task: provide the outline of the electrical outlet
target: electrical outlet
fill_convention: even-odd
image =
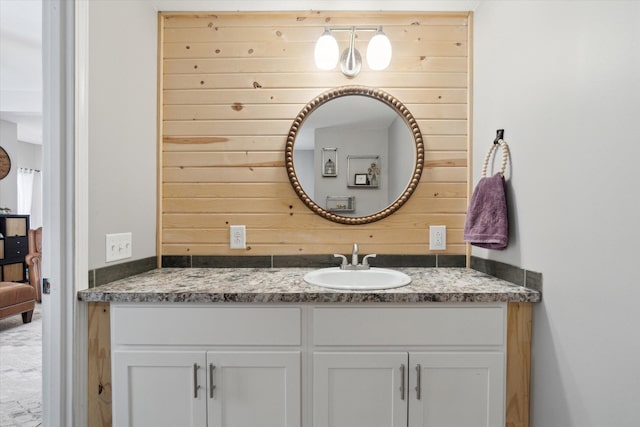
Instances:
[[[230,249],[246,249],[246,229],[245,225],[230,225]]]
[[[132,257],[132,232],[125,233],[107,234],[106,237],[106,262],[110,262],[123,259],[130,258]]]
[[[430,233],[430,237],[429,248],[431,250],[446,250],[446,226],[442,225],[443,226],[429,226]]]

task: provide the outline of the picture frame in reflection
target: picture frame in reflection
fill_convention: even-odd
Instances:
[[[356,173],[354,177],[354,184],[356,185],[365,186],[369,185],[369,183],[368,174],[364,173]]]

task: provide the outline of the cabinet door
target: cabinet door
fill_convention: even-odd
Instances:
[[[409,381],[410,388],[409,427],[504,427],[504,400],[505,378],[504,357],[503,353],[484,352],[435,352],[431,353],[410,353],[409,358],[410,362]]]
[[[300,352],[208,352],[207,357],[207,371],[209,386],[207,391],[208,407],[208,427],[301,427],[301,397]]]
[[[158,427],[193,426],[204,427],[206,422],[205,352],[158,352],[114,351],[113,356],[113,423],[114,427]]]
[[[408,356],[405,352],[374,353],[370,352],[347,353],[339,352],[333,353],[315,352],[313,358],[313,427],[407,427],[407,396],[406,381]]]

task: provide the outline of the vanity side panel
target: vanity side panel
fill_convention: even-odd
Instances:
[[[531,337],[532,303],[509,303],[507,317],[507,367],[506,390],[506,427],[529,427],[530,397]]]
[[[111,352],[110,329],[110,303],[94,302],[89,304],[88,311],[88,372],[87,376],[88,386],[87,407],[88,427],[111,427],[112,421]]]

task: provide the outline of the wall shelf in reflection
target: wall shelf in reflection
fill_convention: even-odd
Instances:
[[[326,201],[326,210],[330,212],[355,212],[355,196],[327,196]]]
[[[347,188],[378,188],[380,184],[380,155],[349,155],[347,158]]]

